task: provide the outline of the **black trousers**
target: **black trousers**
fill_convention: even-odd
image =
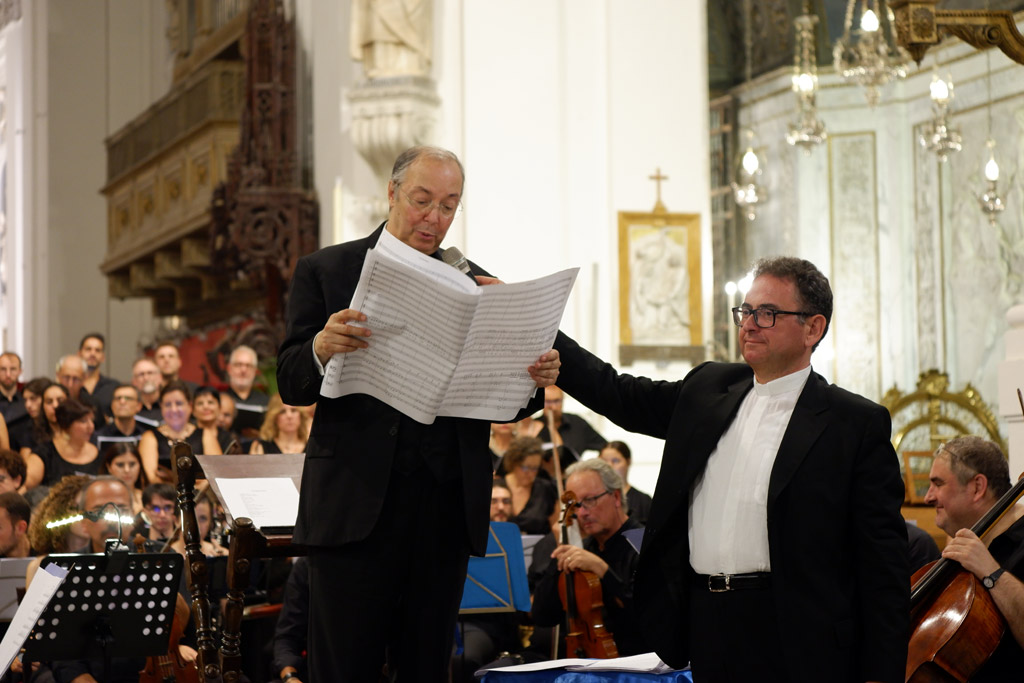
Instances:
[[[694,683],[745,683],[750,681],[784,683],[792,679],[784,668],[779,622],[771,588],[739,590],[717,593],[710,593],[706,587],[692,587],[690,593],[690,649]]]
[[[424,467],[409,475],[392,471],[385,503],[374,529],[367,539],[336,548],[310,547],[309,562],[310,581],[309,668],[311,683],[373,683],[379,680],[386,660],[391,680],[447,683],[457,614],[465,580],[469,555],[460,480],[438,484]]]

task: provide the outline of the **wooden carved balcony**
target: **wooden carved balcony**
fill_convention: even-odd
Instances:
[[[240,61],[210,61],[192,76],[173,87],[172,91],[107,140],[108,164],[107,183],[102,190],[108,202],[108,248],[100,270],[108,277],[110,295],[117,298],[144,297],[153,299],[155,315],[181,315],[196,323],[205,316],[214,318],[213,309],[233,299],[259,298],[256,292],[233,289],[211,261],[209,238],[213,191],[227,176],[228,159],[239,141],[239,123],[245,96],[245,63]]]

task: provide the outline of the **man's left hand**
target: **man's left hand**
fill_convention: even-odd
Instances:
[[[994,559],[985,545],[976,534],[969,529],[965,528],[958,531],[954,537],[948,541],[942,552],[943,557],[959,562],[966,570],[972,572],[977,578],[981,579],[991,574],[999,568],[998,562]]]
[[[553,385],[556,383],[561,363],[558,350],[553,349],[542,355],[533,365],[527,368],[529,374],[535,382],[537,387],[542,388]]]
[[[559,571],[570,570],[577,570],[593,572],[599,578],[603,578],[608,569],[608,565],[602,558],[595,554],[578,547],[570,545],[560,545],[552,552],[552,558],[557,560]]]

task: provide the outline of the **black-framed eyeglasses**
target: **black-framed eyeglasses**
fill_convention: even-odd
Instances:
[[[597,495],[584,498],[579,500],[579,506],[589,511],[595,507],[599,499],[613,492],[609,490],[605,490],[605,491]]]
[[[771,328],[775,326],[777,315],[795,315],[803,317],[814,315],[810,312],[794,311],[788,311],[765,307],[761,307],[756,309],[746,306],[732,307],[733,321],[736,326],[741,327],[747,319],[753,316],[755,325],[761,328]]]

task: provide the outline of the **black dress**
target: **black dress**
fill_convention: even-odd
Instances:
[[[98,475],[102,460],[97,450],[97,455],[91,462],[83,464],[76,464],[68,462],[61,457],[53,442],[49,441],[39,447],[36,453],[42,460],[45,468],[41,485],[50,486],[60,481],[64,476],[82,474],[93,476]]]
[[[522,533],[533,534],[545,534],[551,532],[550,517],[558,498],[557,490],[553,482],[538,476],[534,481],[529,499],[520,513],[510,518],[509,521],[517,524]]]
[[[178,440],[170,438],[162,433],[158,430],[152,430],[157,440],[158,464],[172,470],[171,461],[171,450],[173,446]],[[203,430],[197,427],[191,434],[187,436],[184,440],[191,447],[194,454],[204,454],[204,448],[202,439],[203,435]]]

